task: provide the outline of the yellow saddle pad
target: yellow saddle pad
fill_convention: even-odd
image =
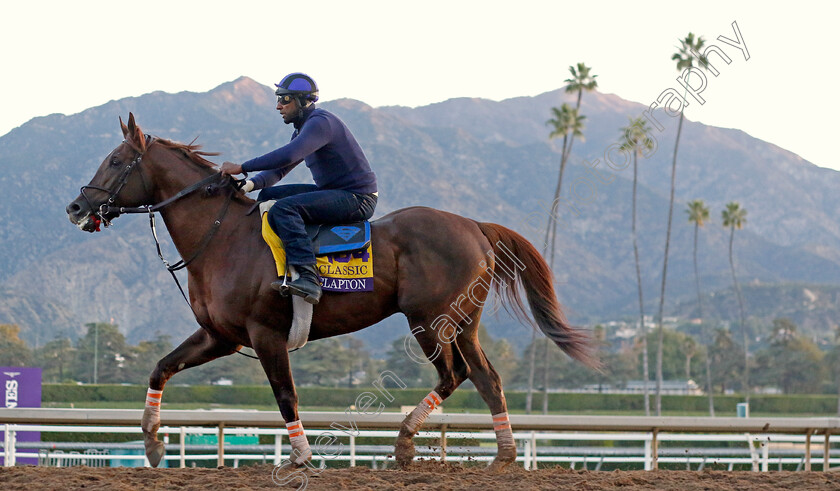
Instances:
[[[322,289],[329,291],[347,292],[360,291],[373,291],[373,259],[372,242],[366,248],[351,252],[330,253],[316,257],[318,270],[321,277]],[[283,277],[286,273],[286,257],[282,242],[268,224],[267,213],[262,213],[262,235],[272,252],[279,277]]]

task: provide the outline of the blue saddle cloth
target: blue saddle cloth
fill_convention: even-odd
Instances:
[[[306,225],[306,230],[313,246],[313,251],[316,256],[340,252],[350,252],[365,248],[370,244],[371,238],[369,220],[344,224],[312,224]]]

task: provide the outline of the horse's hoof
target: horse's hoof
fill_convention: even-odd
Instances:
[[[404,468],[411,464],[415,455],[415,448],[412,440],[408,438],[399,437],[395,444],[395,461],[399,467]]]
[[[506,467],[511,463],[509,462],[499,460],[495,458],[487,468],[487,471],[491,473],[498,473],[503,472]]]
[[[151,442],[146,441],[146,448],[145,452],[151,466],[157,468],[163,457],[165,454],[165,446],[163,442],[155,440]]]
[[[517,455],[515,447],[512,448],[500,449],[497,455],[488,467],[487,470],[492,473],[502,472],[509,465],[515,461]]]

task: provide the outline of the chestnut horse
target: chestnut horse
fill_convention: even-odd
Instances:
[[[156,467],[164,454],[163,443],[157,440],[160,398],[165,384],[175,373],[233,353],[243,346],[253,347],[267,376],[280,411],[288,427],[293,448],[292,461],[299,466],[312,456],[298,414],[298,403],[286,346],[292,319],[292,303],[269,286],[277,278],[273,257],[261,234],[261,219],[249,212],[255,202],[243,194],[229,177],[223,177],[198,146],[145,136],[130,113],[127,125],[120,123],[125,140],[107,156],[88,185],[66,208],[70,221],[89,233],[126,212],[159,211],[176,247],[187,264],[190,304],[201,327],[158,363],[151,374],[142,425],[147,458]],[[567,325],[554,291],[551,271],[536,249],[522,236],[500,225],[480,222],[429,208],[415,207],[398,210],[372,222],[372,241],[375,269],[374,292],[326,293],[313,312],[309,341],[358,331],[398,312],[404,313],[422,350],[436,368],[439,378],[437,386],[403,421],[395,447],[396,461],[405,466],[414,458],[414,436],[431,410],[445,399],[466,379],[470,379],[489,407],[497,435],[498,454],[489,467],[499,470],[515,460],[516,452],[500,378],[486,357],[476,336],[482,310],[491,285],[520,320],[529,321],[518,287],[523,287],[536,326],[570,356],[591,367],[599,367],[588,335]]]

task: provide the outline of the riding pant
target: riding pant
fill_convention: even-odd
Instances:
[[[286,252],[287,265],[308,265],[316,262],[311,243],[305,229],[305,224],[316,223],[343,223],[366,220],[372,216],[378,200],[377,194],[359,194],[344,190],[334,189],[319,189],[315,184],[291,184],[275,186],[263,189],[258,196],[258,201],[277,200],[268,213],[268,223],[282,241]]]

